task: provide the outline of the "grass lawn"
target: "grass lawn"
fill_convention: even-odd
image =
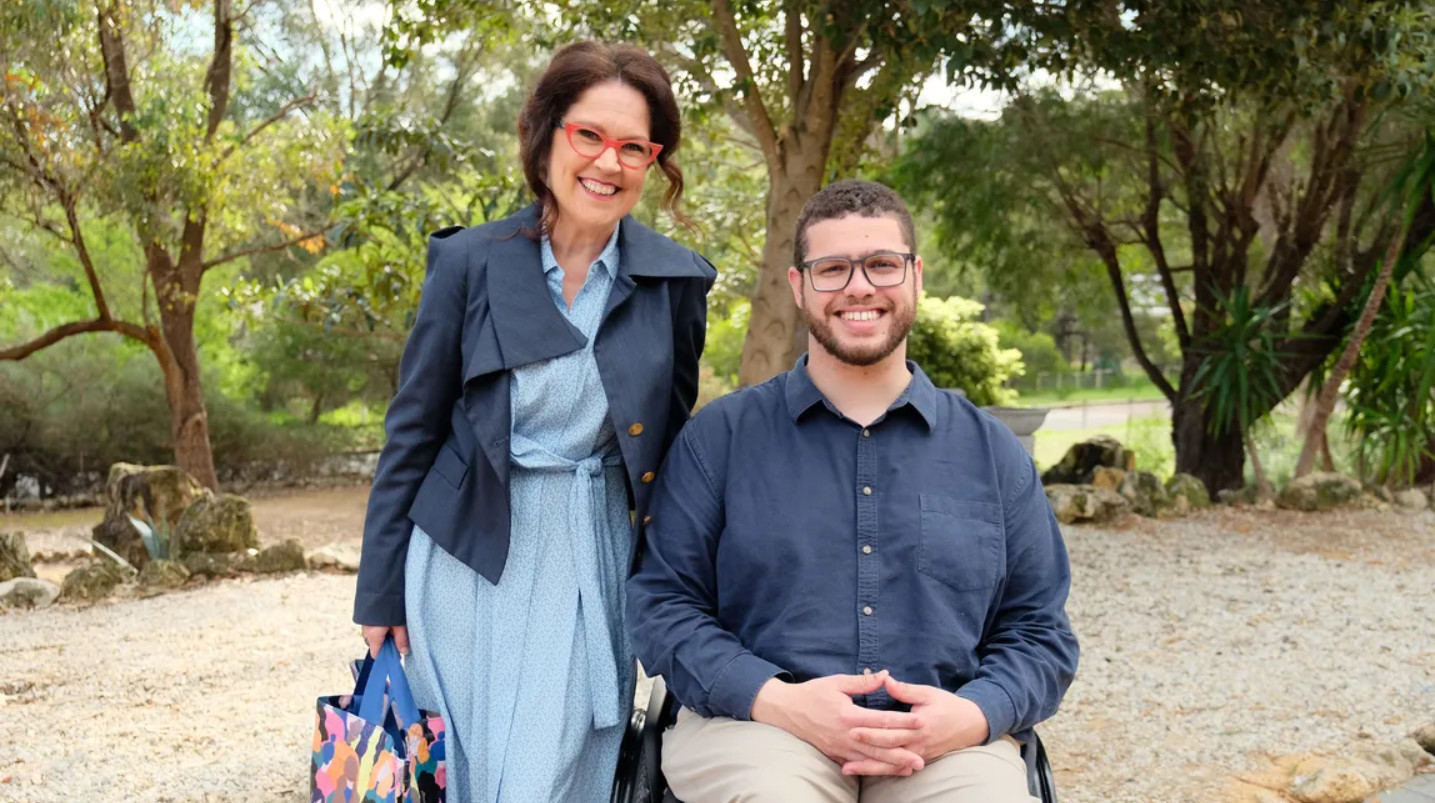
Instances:
[[[1144,400],[1162,399],[1164,394],[1150,382],[1141,382],[1122,387],[1112,387],[1081,389],[1067,389],[1061,392],[1045,390],[1039,393],[1021,393],[1015,406],[1028,407],[1047,407],[1078,404],[1085,402]]]

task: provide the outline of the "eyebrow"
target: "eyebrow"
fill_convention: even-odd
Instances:
[[[623,140],[633,140],[650,141],[650,135],[636,135],[620,136],[612,134],[603,126],[595,123],[580,119],[564,118],[566,123],[567,122],[593,129],[614,139]]]
[[[812,257],[807,260],[808,263],[838,257],[860,261],[875,255],[883,254],[904,255],[909,252],[886,248],[878,248],[873,250],[851,254],[828,254]],[[906,248],[905,244],[902,248]]]

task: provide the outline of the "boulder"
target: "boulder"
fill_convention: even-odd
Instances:
[[[123,572],[115,563],[108,559],[92,561],[71,571],[64,579],[61,589],[61,596],[68,600],[93,601],[107,597],[123,579]]]
[[[1127,475],[1126,470],[1105,466],[1099,466],[1094,469],[1091,484],[1098,488],[1102,488],[1116,492]]]
[[[20,533],[0,533],[0,583],[17,578],[35,578],[35,574],[24,535]]]
[[[1406,511],[1415,512],[1426,509],[1429,505],[1429,500],[1424,491],[1417,488],[1410,488],[1394,492],[1394,503],[1396,507]]]
[[[1211,500],[1208,490],[1203,482],[1192,475],[1178,472],[1166,481],[1165,486],[1173,501],[1181,498],[1185,499],[1190,508],[1195,509],[1207,508],[1211,506]]]
[[[1129,511],[1130,503],[1118,493],[1091,485],[1052,484],[1045,487],[1048,500],[1058,521],[1067,524],[1078,522],[1106,523]]]
[[[265,548],[252,558],[252,571],[259,573],[278,573],[306,569],[307,565],[303,547],[297,540],[290,539]]]
[[[158,529],[173,532],[185,512],[196,500],[208,498],[212,493],[184,470],[174,466],[143,466],[125,463],[117,463],[111,466],[106,486],[106,510],[104,520],[93,529],[93,538],[137,567],[141,567],[150,560],[149,552],[129,517],[149,522]]]
[[[1129,502],[1134,512],[1146,517],[1155,517],[1172,507],[1171,497],[1162,483],[1153,473],[1144,471],[1131,471],[1126,474],[1117,490],[1119,494]]]
[[[61,588],[50,581],[29,577],[19,577],[0,583],[0,609],[15,608],[44,608],[52,604],[60,594]]]
[[[237,575],[239,560],[238,556],[231,554],[192,553],[183,555],[179,559],[180,564],[189,572],[190,576],[208,579],[216,579],[229,577]]]
[[[1432,722],[1414,731],[1411,736],[1418,745],[1429,754],[1435,755],[1435,722]]]
[[[1326,472],[1316,472],[1292,481],[1281,490],[1275,502],[1280,508],[1305,511],[1327,510],[1342,506],[1359,503],[1362,496],[1362,488],[1356,480],[1336,473]]]
[[[1074,444],[1059,463],[1043,473],[1041,479],[1044,484],[1091,484],[1094,478],[1095,469],[1101,466],[1129,471],[1135,468],[1135,454],[1126,448],[1116,439],[1107,435],[1097,435],[1083,442]]]
[[[340,544],[330,544],[311,551],[306,554],[306,563],[310,569],[336,571],[346,573],[357,573],[359,565],[360,553],[359,548]]]
[[[176,561],[168,560],[155,560],[148,563],[140,572],[138,579],[139,584],[145,588],[168,589],[178,588],[184,585],[190,576],[189,570],[182,564]]]
[[[1253,505],[1260,501],[1260,492],[1255,486],[1245,486],[1238,489],[1223,489],[1218,491],[1216,495],[1217,501],[1223,505],[1238,507]]]
[[[249,501],[241,496],[222,494],[196,500],[185,512],[175,529],[174,538],[177,554],[182,555],[198,552],[215,554],[240,552],[258,546],[258,535]]]

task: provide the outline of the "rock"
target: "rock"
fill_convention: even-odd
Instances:
[[[1429,505],[1429,500],[1424,492],[1417,488],[1409,488],[1394,493],[1394,505],[1403,510],[1414,512],[1426,509]]]
[[[172,589],[182,587],[190,576],[190,571],[177,561],[165,560],[150,561],[141,571],[138,578],[139,585],[148,588]]]
[[[239,552],[258,546],[258,536],[249,501],[241,496],[223,494],[196,500],[179,521],[175,531],[175,540],[178,555],[200,552],[214,554]]]
[[[1096,487],[1114,491],[1118,490],[1122,481],[1127,476],[1126,472],[1122,469],[1105,466],[1099,466],[1094,469],[1091,484]]]
[[[61,597],[68,600],[94,601],[108,596],[123,579],[123,573],[115,563],[108,559],[93,561],[71,571],[64,579],[61,589]]]
[[[1353,479],[1339,474],[1327,472],[1317,472],[1291,481],[1277,496],[1276,503],[1281,508],[1306,511],[1326,510],[1359,502],[1363,493],[1360,484]]]
[[[93,538],[139,568],[151,559],[138,531],[129,520],[129,515],[172,533],[185,512],[196,500],[210,497],[211,492],[186,472],[174,466],[143,466],[125,463],[117,463],[111,466],[106,486],[106,510],[104,520],[93,529]]]
[[[1291,794],[1302,803],[1360,803],[1380,789],[1362,768],[1354,764],[1341,763],[1321,768],[1308,775],[1297,776],[1290,789]]]
[[[16,578],[35,578],[35,574],[26,542],[23,533],[0,533],[0,583]]]
[[[1067,524],[1086,521],[1101,523],[1112,521],[1129,510],[1131,504],[1118,493],[1090,485],[1053,484],[1045,487],[1048,500],[1058,521]]]
[[[1165,487],[1174,500],[1184,498],[1191,509],[1203,509],[1211,506],[1211,499],[1205,484],[1199,479],[1189,474],[1177,473],[1167,480]]]
[[[1089,484],[1093,482],[1095,469],[1100,466],[1130,471],[1135,467],[1135,454],[1126,448],[1116,439],[1107,435],[1097,435],[1083,442],[1074,444],[1059,463],[1043,473],[1041,479],[1044,484]]]
[[[1131,471],[1126,474],[1117,490],[1120,495],[1130,502],[1133,510],[1141,516],[1154,517],[1172,507],[1171,499],[1165,487],[1153,473],[1144,471]]]
[[[360,551],[357,547],[348,546],[339,544],[330,544],[306,553],[306,563],[310,569],[321,570],[330,570],[348,573],[356,573],[359,567]]]
[[[1246,486],[1239,489],[1222,489],[1217,492],[1217,501],[1223,505],[1238,507],[1246,506],[1255,504],[1259,499],[1260,494],[1257,488],[1253,486]]]
[[[191,553],[180,556],[179,562],[189,572],[190,576],[208,579],[215,579],[236,576],[238,568],[238,560],[235,555],[229,554]]]
[[[60,594],[61,588],[52,582],[31,577],[19,577],[0,583],[0,609],[13,608],[44,608],[52,604]]]
[[[1411,736],[1418,745],[1429,754],[1435,755],[1435,722],[1432,722],[1414,731]]]
[[[253,571],[260,573],[275,573],[299,570],[307,568],[306,560],[302,545],[296,540],[291,539],[278,544],[267,547],[259,552],[252,560]]]

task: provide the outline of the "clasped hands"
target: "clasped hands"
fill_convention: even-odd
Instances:
[[[936,687],[899,682],[885,670],[871,675],[834,675],[794,684],[771,678],[760,690],[751,709],[752,720],[778,727],[805,741],[842,766],[843,775],[910,775],[923,769],[929,761],[949,752],[986,742],[989,726],[979,707],[971,701]],[[884,687],[891,698],[910,705],[910,712],[872,710],[855,705],[852,696],[870,694]]]

